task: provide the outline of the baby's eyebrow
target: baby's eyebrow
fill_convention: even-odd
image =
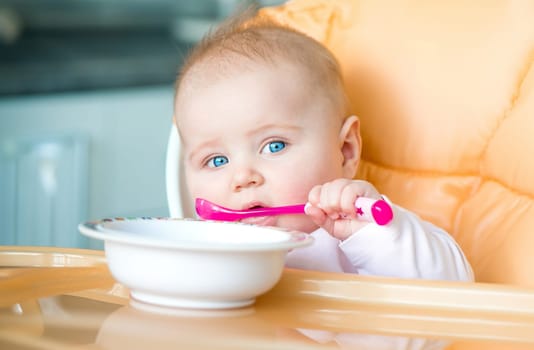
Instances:
[[[204,149],[206,148],[215,147],[213,146],[217,145],[217,140],[209,140],[207,141],[202,143],[194,148],[191,152],[186,152],[190,154],[187,155],[187,160],[191,161],[194,157]],[[184,147],[184,149],[187,149],[187,147]]]
[[[247,136],[251,136],[257,134],[273,129],[276,130],[280,129],[281,130],[287,130],[298,131],[302,129],[302,126],[298,125],[290,124],[277,124],[271,123],[269,124],[265,124],[247,132]]]

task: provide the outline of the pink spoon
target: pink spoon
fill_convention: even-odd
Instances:
[[[229,221],[235,221],[250,217],[271,216],[275,215],[300,214],[304,213],[305,204],[274,207],[264,207],[245,210],[236,210],[223,207],[201,198],[197,198],[195,204],[197,214],[202,218],[206,220]],[[362,197],[358,197],[355,203],[355,209],[360,218],[367,221],[374,222],[379,225],[386,225],[393,219],[393,211],[387,202],[381,199],[379,200]]]

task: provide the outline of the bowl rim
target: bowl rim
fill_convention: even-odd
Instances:
[[[298,231],[269,226],[258,226],[244,223],[234,222],[228,222],[183,218],[157,217],[135,217],[123,218],[117,217],[79,223],[78,228],[79,232],[84,235],[99,240],[133,246],[137,246],[177,250],[242,252],[245,251],[279,251],[302,247],[312,244],[314,239],[310,234]],[[249,243],[243,244],[235,244],[227,242],[199,242],[173,241],[144,236],[104,227],[106,223],[123,221],[151,221],[149,220],[202,222],[229,225],[235,225],[252,226],[260,230],[273,230],[287,235],[287,239],[282,241]]]

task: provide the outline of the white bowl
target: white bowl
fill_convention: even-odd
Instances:
[[[129,219],[117,218],[79,224],[81,234],[104,241],[105,253],[110,271],[116,280],[129,288],[132,299],[147,303],[168,307],[200,308],[204,309],[241,307],[254,303],[256,297],[268,291],[279,281],[288,251],[311,244],[312,237],[304,233],[254,225],[185,219],[153,218],[137,218]]]

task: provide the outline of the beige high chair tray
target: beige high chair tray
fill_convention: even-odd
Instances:
[[[182,347],[193,349],[261,349],[338,348],[349,338],[352,345],[372,339],[371,344],[393,348],[422,349],[446,342],[445,348],[522,349],[534,347],[534,289],[491,284],[406,280],[346,275],[286,269],[280,282],[269,292],[260,297],[252,307],[225,311],[209,311],[166,309],[130,303],[127,289],[116,283],[108,272],[102,251],[35,247],[1,247],[0,254],[0,346],[11,349],[24,348],[55,349],[72,348],[142,348],[149,345],[159,349]],[[336,340],[323,344],[319,342],[325,334]]]

